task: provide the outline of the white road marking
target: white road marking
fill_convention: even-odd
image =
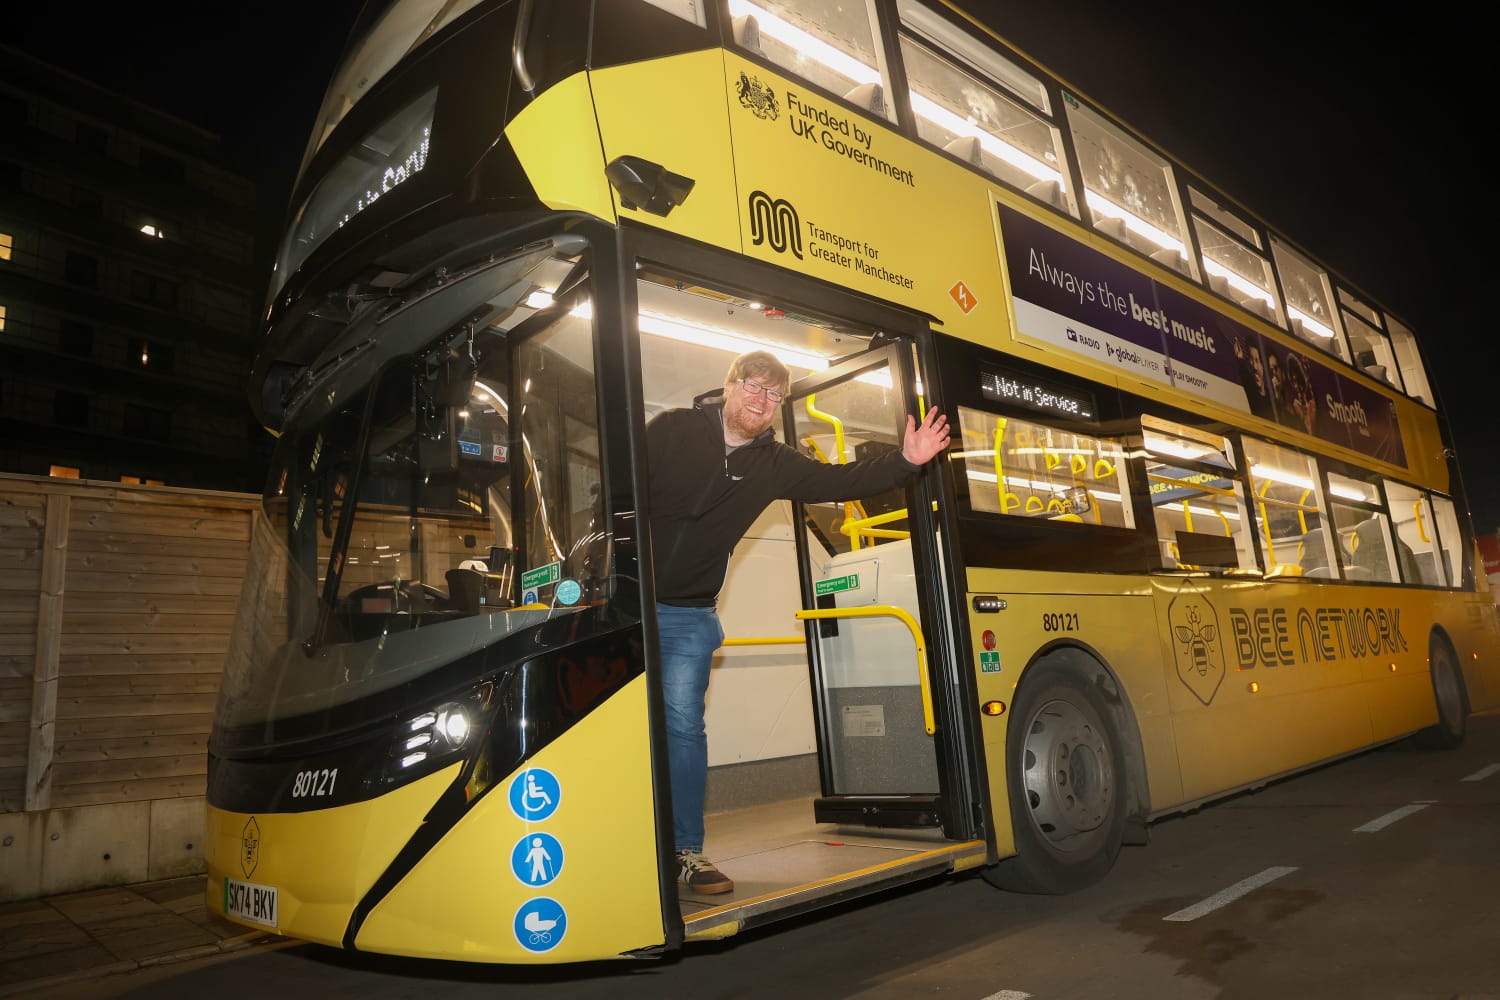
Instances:
[[[1031,994],[1025,992],[1009,990],[1003,990],[983,998],[981,1000],[1029,1000]]]
[[[1224,906],[1273,881],[1298,870],[1297,867],[1274,866],[1245,879],[1197,903],[1168,915],[1162,918],[1167,921],[1185,922],[1194,920]]]
[[[1360,832],[1369,833],[1378,832],[1398,821],[1423,810],[1436,801],[1434,800],[1419,800],[1414,803],[1397,809],[1355,828],[1352,832]]]
[[[1495,774],[1500,771],[1500,763],[1492,764],[1460,780],[1467,782],[1475,782],[1483,780]]]

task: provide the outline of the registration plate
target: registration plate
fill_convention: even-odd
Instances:
[[[224,883],[225,899],[224,911],[227,916],[272,928],[277,927],[278,913],[278,891],[276,887],[243,882],[226,878]]]

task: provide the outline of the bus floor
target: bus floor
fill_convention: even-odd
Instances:
[[[678,898],[688,938],[718,938],[768,920],[772,916],[783,917],[912,880],[984,863],[985,846],[982,841],[950,842],[938,829],[890,829],[814,822],[813,797],[805,797],[706,816],[705,854],[736,883],[732,893],[715,896],[699,895],[680,885]]]

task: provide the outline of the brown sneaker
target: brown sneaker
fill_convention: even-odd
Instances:
[[[700,852],[685,850],[677,853],[676,857],[679,867],[678,880],[694,892],[701,894],[717,894],[731,892],[734,888],[734,883]]]

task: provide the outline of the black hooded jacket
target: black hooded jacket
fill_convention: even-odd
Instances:
[[[876,458],[840,465],[829,465],[810,459],[776,440],[771,429],[727,455],[722,426],[722,388],[696,396],[693,409],[680,408],[663,412],[652,419],[647,428],[650,515],[657,600],[664,604],[695,607],[713,606],[724,581],[732,549],[770,502],[779,499],[813,502],[840,501],[877,494],[901,486],[917,469],[896,450]]]

